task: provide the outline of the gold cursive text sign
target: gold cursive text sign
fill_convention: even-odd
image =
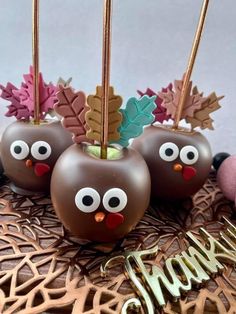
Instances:
[[[220,233],[220,238],[218,241],[204,229],[200,227],[201,240],[197,239],[190,231],[185,234],[191,246],[187,250],[167,259],[166,260],[163,268],[156,265],[145,265],[144,260],[155,257],[160,247],[156,246],[151,249],[143,251],[125,252],[112,257],[105,261],[101,266],[101,274],[106,277],[107,269],[121,263],[124,264],[125,273],[130,280],[141,300],[134,298],[127,300],[122,309],[122,314],[126,313],[132,308],[141,308],[142,303],[146,313],[150,314],[154,314],[155,306],[165,306],[166,302],[166,295],[169,294],[176,301],[180,298],[181,294],[191,290],[193,285],[198,285],[210,279],[210,277],[215,275],[224,269],[224,263],[236,263],[236,228],[231,222],[224,218],[227,228],[225,232]]]

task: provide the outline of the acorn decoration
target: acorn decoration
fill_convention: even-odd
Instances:
[[[213,129],[213,121],[209,115],[220,108],[219,101],[223,97],[218,97],[214,92],[205,98],[197,87],[192,87],[191,76],[207,11],[209,1],[204,0],[200,18],[186,73],[184,75],[182,80],[178,80],[164,88],[160,92],[156,93],[149,89],[144,93],[139,92],[140,95],[156,96],[156,103],[157,107],[154,112],[155,118],[154,122],[159,122],[159,124],[152,125],[146,128],[142,136],[133,141],[132,147],[139,151],[146,161],[150,171],[152,186],[152,196],[169,200],[182,199],[191,196],[201,188],[208,176],[211,169],[212,159],[212,155],[210,145],[205,137],[199,132],[195,130],[196,126],[202,129]],[[191,129],[184,128],[179,126],[180,120],[184,120],[191,125]],[[163,122],[173,120],[173,125],[167,125]]]
[[[111,10],[112,0],[104,0],[104,7],[103,65],[103,73],[102,86],[98,86],[95,95],[88,96],[87,101],[84,92],[76,92],[70,87],[60,87],[57,97],[58,101],[54,110],[63,117],[62,122],[63,126],[73,134],[74,144],[65,151],[58,160],[53,172],[51,184],[51,196],[56,213],[66,228],[75,235],[86,240],[102,242],[112,242],[123,237],[134,228],[142,217],[149,204],[151,184],[148,168],[142,156],[132,148],[126,148],[129,144],[129,139],[141,135],[144,126],[153,122],[155,117],[152,113],[155,108],[155,97],[144,96],[140,99],[132,98],[128,101],[125,109],[120,109],[122,102],[122,98],[114,93],[114,89],[110,85],[110,64]]]
[[[10,102],[6,116],[10,117],[14,116],[17,121],[8,126],[2,136],[1,149],[1,159],[5,174],[11,181],[11,187],[14,192],[25,195],[39,193],[45,193],[49,192],[50,186],[50,181],[52,170],[57,159],[64,150],[72,144],[70,133],[64,130],[61,126],[60,120],[47,119],[47,115],[53,113],[53,107],[56,101],[56,93],[59,88],[51,83],[45,83],[42,75],[39,71],[39,54],[38,39],[39,25],[38,27],[39,11],[38,0],[33,0],[33,65],[30,69],[30,73],[24,75],[24,81],[19,89],[10,82],[5,86],[1,85],[1,98]]]

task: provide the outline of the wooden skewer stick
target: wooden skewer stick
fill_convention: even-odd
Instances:
[[[40,124],[40,105],[39,84],[39,0],[32,0],[32,18],[32,47],[33,69],[33,90],[34,110],[34,124]]]
[[[183,86],[181,92],[180,98],[177,110],[173,127],[178,128],[179,123],[181,119],[182,113],[185,103],[188,91],[191,76],[195,62],[197,53],[199,46],[203,29],[206,18],[208,6],[209,4],[209,0],[204,0],[203,3],[201,11],[198,25],[193,44],[191,53],[190,55],[186,73],[185,73],[183,81]]]
[[[109,97],[110,75],[111,49],[111,33],[112,11],[112,0],[104,0],[104,5],[103,28],[103,53],[102,82],[102,121],[101,144],[101,159],[107,159],[108,134],[109,128]]]

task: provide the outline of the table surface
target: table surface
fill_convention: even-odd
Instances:
[[[16,195],[9,189],[7,181],[3,180],[0,192],[0,313],[6,314],[15,313],[25,314],[36,313],[102,313],[114,314],[120,312],[125,301],[135,296],[134,291],[123,273],[122,268],[118,266],[105,280],[100,277],[100,266],[102,261],[111,254],[127,250],[142,250],[150,248],[158,244],[161,248],[156,257],[148,263],[159,265],[168,257],[177,254],[186,249],[189,245],[185,237],[186,231],[192,231],[198,236],[199,227],[203,227],[216,237],[224,227],[221,219],[223,215],[229,218],[232,222],[236,224],[236,217],[233,204],[224,198],[217,186],[214,174],[212,174],[204,186],[193,198],[193,206],[190,201],[178,205],[158,203],[151,204],[144,217],[135,229],[126,238],[115,244],[102,245],[91,243],[86,243],[68,234],[56,216],[49,198],[41,195],[30,197]],[[175,303],[168,300],[167,306],[163,310],[156,309],[156,313],[236,313],[236,272],[233,266],[226,266],[222,274],[204,284],[201,289],[195,288]]]

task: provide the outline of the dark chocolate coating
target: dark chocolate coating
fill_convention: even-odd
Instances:
[[[45,192],[49,192],[51,175],[54,165],[61,154],[66,148],[72,144],[71,134],[62,127],[60,121],[47,122],[36,125],[30,122],[17,121],[8,126],[4,133],[3,133],[1,145],[1,156],[5,174],[12,182],[12,189],[19,194],[28,194]],[[17,140],[22,140],[31,148],[33,144],[38,141],[45,141],[50,145],[52,150],[51,155],[46,160],[40,161],[33,157],[30,151],[28,156],[22,160],[18,160],[13,157],[10,151],[11,144]],[[34,170],[34,166],[37,162],[46,164],[50,167],[50,171],[41,176],[37,176]],[[32,167],[26,167],[26,160],[30,159],[33,163]]]
[[[169,127],[159,126],[152,126],[145,128],[144,133],[138,138],[133,141],[132,147],[139,151],[144,158],[149,168],[151,177],[152,191],[152,196],[155,197],[171,200],[187,198],[195,193],[202,187],[208,176],[211,169],[212,159],[212,155],[210,145],[204,136],[200,133],[181,130],[174,130]],[[173,168],[175,164],[179,164],[184,167],[188,166],[180,159],[180,155],[178,155],[177,159],[171,162],[168,162],[160,158],[159,151],[161,145],[168,142],[171,142],[177,145],[180,151],[185,146],[189,145],[193,146],[198,150],[199,158],[195,164],[191,165],[196,171],[196,175],[189,180],[185,180],[181,172],[174,171]]]
[[[66,228],[79,238],[101,242],[112,242],[123,237],[133,229],[142,217],[149,204],[151,184],[150,181],[150,175],[146,164],[141,155],[133,149],[124,149],[122,158],[115,160],[106,160],[95,158],[87,154],[84,150],[86,146],[82,146],[75,144],[67,149],[58,160],[54,169],[51,182],[51,197],[56,213]],[[102,201],[105,193],[112,188],[117,188],[121,189],[127,194],[128,202],[124,209],[120,212],[124,217],[124,222],[114,229],[109,229],[106,224],[106,219],[109,212],[105,209]],[[96,211],[89,213],[82,212],[75,204],[75,196],[78,191],[86,187],[93,188],[100,194],[101,201]],[[106,214],[104,221],[100,222],[95,222],[95,214],[99,212]]]

